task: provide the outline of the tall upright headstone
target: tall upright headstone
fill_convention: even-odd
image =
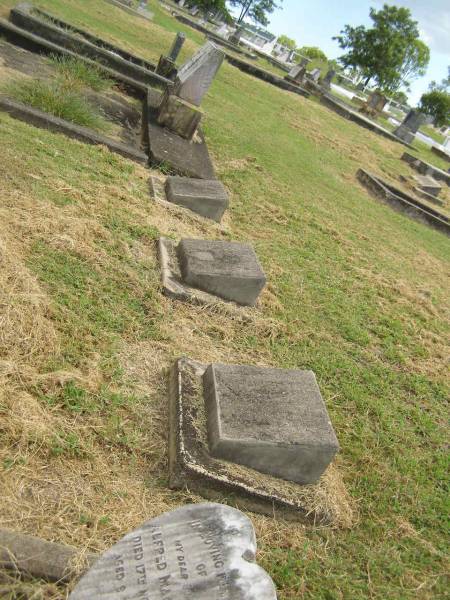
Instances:
[[[219,504],[207,504],[188,505],[146,522],[140,527],[127,535],[102,555],[89,571],[83,576],[69,596],[69,600],[124,600],[128,599],[155,600],[276,600],[275,587],[269,575],[255,563],[256,545],[255,533],[251,521],[241,512],[233,508]]]
[[[415,139],[415,135],[421,126],[425,124],[430,120],[428,116],[415,109],[411,109],[406,116],[403,122],[398,126],[394,132],[394,135],[403,141],[410,143]]]
[[[322,81],[322,86],[329,89],[331,87],[331,83],[336,74],[336,70],[330,68],[326,74]]]

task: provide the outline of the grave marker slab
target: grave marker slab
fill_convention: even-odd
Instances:
[[[84,575],[69,596],[70,600],[122,600],[134,598],[151,600],[276,600],[275,586],[267,573],[255,563],[256,541],[252,523],[244,514],[233,508],[219,504],[206,503],[195,505],[188,505],[146,522],[141,527],[130,533],[102,555],[88,573]]]
[[[208,41],[196,54],[179,69],[178,76],[178,84],[176,92],[179,97],[196,106],[200,106],[202,100],[204,96],[208,91],[223,61],[225,54],[219,47],[212,42]]]
[[[213,295],[244,305],[254,305],[266,282],[264,272],[252,247],[242,243],[214,240],[183,239],[178,246],[178,257],[183,280],[188,284]]]
[[[228,206],[228,195],[226,189],[220,181],[216,180],[203,180],[181,177],[172,176],[167,178],[165,187],[167,200],[177,205],[182,206],[207,218],[220,222],[223,215]]]
[[[419,188],[429,194],[436,197],[438,196],[442,189],[442,187],[436,180],[431,177],[427,175],[418,175],[413,177],[417,183]]]
[[[264,473],[302,484],[316,483],[340,448],[317,384],[313,371],[288,370],[241,365],[211,364],[206,371],[203,378],[208,424],[208,433],[210,449],[213,456],[248,466]]]

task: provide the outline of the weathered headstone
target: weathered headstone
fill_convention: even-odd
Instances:
[[[177,59],[186,38],[185,34],[181,32],[178,32],[175,38],[171,48],[167,57],[175,63]]]
[[[360,112],[365,113],[371,116],[376,116],[381,114],[388,101],[388,99],[379,91],[375,89],[370,95],[366,102],[363,105],[360,110]]]
[[[332,69],[329,69],[322,81],[322,86],[329,89],[331,87],[331,83],[333,79],[336,75],[336,70]]]
[[[225,188],[221,182],[217,180],[206,180],[183,177],[172,176],[167,178],[165,186],[166,196],[168,201],[191,210],[196,213],[213,220],[219,222],[228,206],[228,194]]]
[[[296,83],[302,83],[303,80],[306,73],[306,66],[298,64],[299,65],[294,65],[286,76],[285,79],[289,80]]]
[[[208,41],[198,52],[179,69],[178,76],[176,94],[184,100],[199,107],[204,96],[208,91],[223,61],[225,54],[219,47],[212,42]]]
[[[429,117],[417,110],[412,109],[406,116],[404,120],[396,129],[393,133],[397,137],[405,142],[410,143],[415,139],[415,135],[421,126],[428,122]]]
[[[264,272],[252,247],[246,244],[217,240],[183,239],[178,246],[178,256],[182,277],[187,284],[224,299],[244,305],[254,305],[266,282]]]
[[[264,473],[302,484],[308,484],[317,481],[339,449],[338,443],[313,372],[238,365],[210,364],[203,377],[208,423],[208,432],[211,455],[248,466]]]
[[[309,73],[309,75],[313,81],[317,83],[318,82],[320,78],[321,70],[318,68],[314,69]]]
[[[94,565],[81,579],[69,596],[70,600],[242,600],[276,600],[276,592],[273,582],[266,572],[255,563],[256,543],[255,534],[251,521],[240,511],[224,505],[208,503],[186,506],[146,522],[139,528],[128,534],[102,555]]]

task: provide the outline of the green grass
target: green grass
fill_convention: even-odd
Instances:
[[[421,132],[440,144],[442,145],[443,144],[445,140],[445,136],[441,134],[441,133],[431,126],[422,126],[420,129]]]
[[[52,65],[55,69],[57,73],[57,77],[67,89],[73,90],[86,88],[87,87],[98,92],[106,91],[112,87],[113,82],[104,75],[101,70],[93,66],[88,65],[83,61],[72,57],[60,56],[52,56],[49,60]]]
[[[56,79],[51,81],[41,80],[24,80],[11,82],[3,87],[3,91],[8,95],[23,103],[73,123],[100,131],[107,132],[109,128],[108,122],[102,115],[81,92],[70,88],[67,80],[63,82]]]
[[[118,365],[121,345],[148,344],[147,360],[157,355],[158,373],[177,356],[274,365],[289,368],[312,368],[316,373],[342,448],[337,463],[360,517],[349,530],[270,522],[250,515],[258,527],[261,562],[277,583],[279,600],[428,600],[447,597],[446,573],[448,492],[447,409],[449,390],[446,367],[449,243],[446,237],[374,200],[355,180],[356,169],[364,167],[394,176],[411,173],[401,158],[404,148],[336,115],[317,102],[286,93],[224,64],[205,101],[205,133],[221,179],[231,192],[228,236],[254,244],[268,277],[269,288],[260,313],[268,321],[266,330],[239,324],[195,307],[165,300],[160,293],[158,268],[150,248],[159,233],[174,236],[218,237],[216,230],[202,225],[188,230],[185,220],[166,214],[148,200],[144,176],[122,158],[30,127],[1,115],[5,216],[14,215],[23,240],[27,266],[50,298],[49,318],[58,331],[60,347],[46,359],[41,371],[75,369],[83,374],[96,359],[101,382],[95,387],[73,379],[56,389],[32,388],[43,406],[64,418],[47,444],[53,460],[65,460],[67,472],[80,461],[89,470],[89,480],[101,487],[91,466],[96,450],[126,465],[141,460],[145,466],[132,481],[143,486],[138,499],[167,497],[165,454],[150,445],[165,434],[165,413],[150,417],[147,410],[156,401],[138,386],[133,388]],[[156,24],[146,24],[103,2],[42,0],[39,4],[67,20],[153,59],[166,49],[179,25],[154,2]],[[110,511],[88,499],[88,510],[81,513],[68,502],[63,525],[52,522],[56,538],[74,530],[86,544],[107,545],[122,534],[126,510],[121,497]],[[80,513],[95,520],[106,514],[114,520],[108,531],[80,532]],[[53,220],[28,224],[22,198],[31,193],[34,213]],[[5,458],[10,478],[23,467],[12,443]],[[416,141],[417,154],[437,166],[446,164]],[[184,52],[191,54],[202,37],[186,28],[188,38]],[[191,493],[179,493],[176,504],[192,501]],[[91,228],[89,236],[79,233],[88,222]],[[163,385],[156,396],[166,405]],[[143,509],[135,520],[148,518]],[[75,230],[71,218],[80,220]]]

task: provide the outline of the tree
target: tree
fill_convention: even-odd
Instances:
[[[278,4],[275,0],[227,0],[232,7],[238,7],[240,12],[237,21],[238,26],[247,18],[255,22],[264,26],[268,26],[269,20],[267,15],[273,12],[276,8],[280,8],[282,4]]]
[[[354,27],[346,25],[339,36],[334,37],[342,49],[348,51],[338,59],[344,67],[351,67],[358,68],[365,79],[365,84],[374,79],[378,87],[388,93],[393,93],[403,86],[408,86],[412,80],[425,74],[430,56],[429,48],[419,39],[418,23],[413,20],[409,9],[402,7],[390,6],[385,4],[381,10],[370,9],[370,16],[374,24],[370,29],[363,26]]]
[[[281,45],[290,50],[295,50],[296,48],[296,44],[295,40],[292,39],[285,35],[282,35],[278,37],[277,42]]]
[[[436,90],[445,91],[450,87],[450,66],[448,66],[448,74],[446,78],[442,79],[441,83],[437,85],[436,81],[432,81],[429,85],[429,90],[432,91]]]
[[[222,13],[226,20],[231,20],[231,16],[226,6],[226,0],[189,0],[185,3],[188,7],[192,7],[196,6],[204,13],[210,12],[218,13]]]
[[[298,50],[299,54],[312,60],[319,59],[317,60],[327,61],[327,57],[323,51],[320,48],[312,46],[304,46]]]
[[[437,127],[450,126],[450,93],[444,90],[435,89],[422,95],[419,106],[420,111],[433,117],[434,119],[434,123]]]

